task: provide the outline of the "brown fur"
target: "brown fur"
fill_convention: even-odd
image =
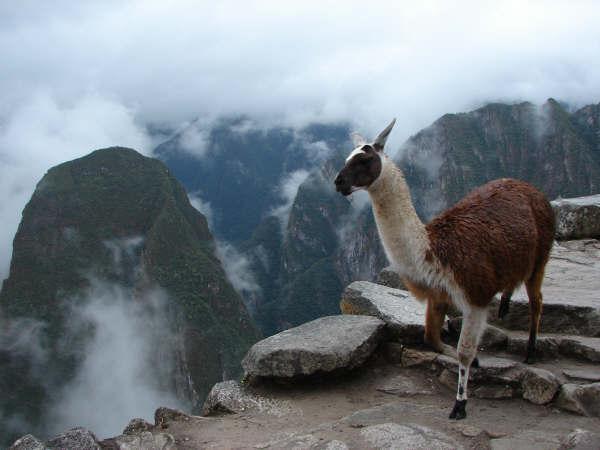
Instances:
[[[432,251],[441,263],[452,271],[456,280],[464,290],[470,304],[481,307],[488,305],[496,293],[514,290],[521,283],[525,281],[532,296],[539,301],[541,311],[541,297],[540,288],[544,270],[552,245],[554,234],[554,215],[550,205],[544,195],[528,183],[511,179],[498,179],[474,190],[454,206],[447,210],[426,226]]]

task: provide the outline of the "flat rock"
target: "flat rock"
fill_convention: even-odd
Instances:
[[[589,382],[593,382],[600,381],[600,372],[599,368],[589,369],[591,368],[583,369],[565,369],[562,371],[564,375],[570,379],[581,380]]]
[[[376,390],[390,394],[400,396],[429,395],[435,394],[432,386],[425,386],[424,383],[417,383],[412,379],[404,375],[396,375],[376,388]]]
[[[554,244],[545,273],[542,289],[544,304],[540,332],[545,333],[558,333],[600,337],[600,276],[600,241],[594,240],[585,241],[565,241]],[[509,329],[527,331],[529,327],[529,306],[525,290],[522,286],[515,292],[511,301],[509,314],[500,321],[497,316],[499,301],[498,297],[491,303],[489,319],[490,323]]]
[[[352,428],[363,428],[371,425],[375,425],[395,420],[417,412],[424,415],[436,414],[439,410],[439,406],[433,406],[425,405],[420,402],[408,402],[405,398],[401,401],[392,402],[357,411],[341,419],[340,422],[347,425]]]
[[[560,351],[563,355],[600,363],[600,338],[594,338],[574,336],[565,336],[560,339]]]
[[[404,367],[408,367],[419,366],[432,363],[440,355],[434,352],[423,350],[417,350],[405,347],[402,352],[400,360],[400,364]]]
[[[347,286],[342,295],[340,307],[343,314],[352,314],[374,316],[384,321],[393,335],[404,342],[423,342],[425,313],[425,305],[417,300],[407,291],[392,288],[365,281],[356,281]]]
[[[556,405],[561,408],[583,415],[593,417],[600,417],[600,382],[581,385],[569,383],[562,385],[556,401]]]
[[[591,195],[591,196],[563,199],[558,199],[551,202],[555,214],[556,222],[556,238],[561,240],[592,238],[600,238],[600,195]]]
[[[535,404],[539,404],[540,405],[548,403],[554,398],[560,386],[559,380],[550,372],[546,370],[527,366],[521,380],[521,385],[523,393],[523,398]]]
[[[384,336],[385,323],[374,317],[351,315],[323,317],[277,334],[261,341],[253,345],[243,360],[242,365],[248,377],[264,377],[289,378],[331,372],[343,369],[351,369],[360,365],[370,356]]]
[[[554,336],[542,335],[538,335],[536,342],[536,357],[547,358],[556,358],[560,353],[560,338]],[[512,332],[508,334],[508,338],[506,350],[511,353],[525,357],[527,350],[527,346],[529,337],[528,333],[522,332]]]
[[[490,442],[490,448],[493,450],[555,450],[559,444],[556,440],[539,433],[539,431],[533,430],[526,430],[516,435],[503,437],[504,438],[492,439]]]
[[[95,435],[85,428],[77,427],[56,436],[46,442],[46,448],[61,450],[65,449],[74,450],[101,450]]]
[[[452,438],[445,434],[427,427],[415,424],[400,424],[389,422],[380,424],[368,426],[360,431],[360,435],[369,446],[379,449],[419,449],[428,450],[432,449],[441,450],[451,450],[464,448]]]
[[[576,429],[567,435],[562,441],[558,450],[598,450],[600,447],[600,434],[596,432],[592,432],[588,430],[580,429]]]
[[[39,441],[35,436],[30,434],[23,436],[16,440],[9,448],[9,450],[45,450],[46,448],[43,442]]]

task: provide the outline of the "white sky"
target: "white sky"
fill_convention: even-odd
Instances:
[[[540,103],[550,96],[577,105],[600,102],[600,1],[510,1],[502,2],[394,1],[162,1],[34,1],[0,2],[0,196],[0,276],[6,273],[12,239],[23,205],[47,167],[107,145],[129,145],[147,153],[151,146],[142,125],[149,122],[177,125],[201,115],[246,114],[261,122],[300,125],[312,120],[331,121],[346,120],[371,137],[393,117],[399,118],[388,144],[395,146],[446,112],[467,111],[490,101],[531,101]]]

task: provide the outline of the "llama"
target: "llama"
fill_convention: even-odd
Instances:
[[[487,307],[497,293],[502,292],[499,314],[503,318],[508,311],[511,294],[520,283],[525,283],[529,300],[530,324],[526,361],[531,364],[535,355],[535,346],[542,308],[541,286],[554,235],[554,215],[549,203],[543,194],[527,183],[512,179],[495,180],[475,189],[459,202],[425,225],[416,214],[403,173],[383,152],[386,141],[396,119],[370,144],[359,135],[353,135],[355,146],[335,180],[336,190],[346,197],[358,189],[368,190],[378,230],[387,258],[413,294],[419,299],[426,302],[425,341],[437,351],[457,357],[459,364],[459,374],[456,400],[449,417],[456,420],[466,418],[467,385],[470,368],[476,357],[478,343],[486,325]],[[463,312],[463,320],[457,351],[442,343],[440,335],[444,319],[451,303]]]

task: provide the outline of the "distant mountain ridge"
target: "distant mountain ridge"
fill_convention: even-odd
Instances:
[[[558,196],[571,197],[586,195],[600,191],[600,138],[598,134],[598,105],[591,105],[571,113],[554,99],[549,99],[544,105],[537,106],[527,102],[512,105],[497,103],[490,104],[469,113],[446,114],[431,125],[410,138],[402,147],[398,162],[404,170],[417,208],[428,217],[455,203],[475,187],[495,178],[510,177],[526,180],[538,187],[551,199]]]

